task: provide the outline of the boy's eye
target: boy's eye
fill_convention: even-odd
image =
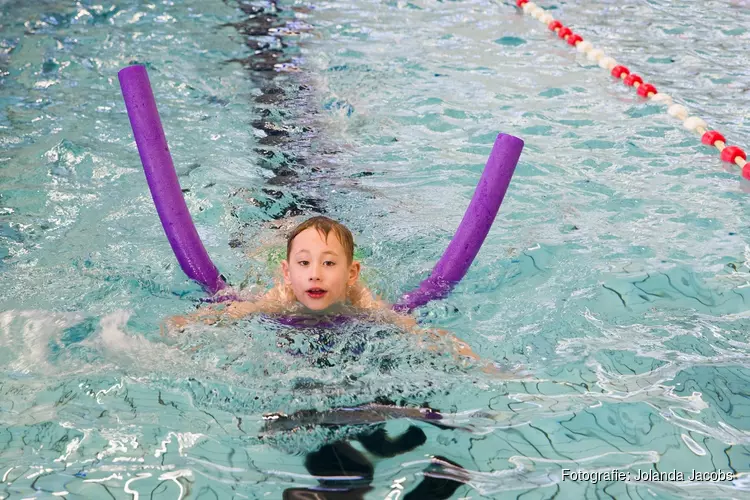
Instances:
[[[309,261],[303,260],[299,261],[298,260],[298,264],[304,266],[305,266],[309,264]]]
[[[325,260],[324,265],[329,266],[334,266],[335,264],[335,262],[331,261],[326,261]]]

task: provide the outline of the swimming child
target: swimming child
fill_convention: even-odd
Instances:
[[[354,259],[354,240],[349,228],[325,216],[317,216],[306,220],[293,229],[287,238],[286,259],[281,262],[282,277],[276,286],[254,301],[234,301],[204,309],[188,317],[180,316],[171,319],[172,324],[180,328],[192,321],[201,320],[210,324],[224,318],[239,319],[252,314],[292,315],[301,314],[366,314],[375,320],[394,324],[412,332],[431,335],[435,340],[440,337],[449,339],[455,353],[476,360],[480,359],[467,344],[445,331],[435,329],[427,330],[418,328],[415,318],[394,312],[388,303],[374,296],[360,280],[361,263]]]
[[[408,331],[423,335],[430,341],[447,340],[441,343],[456,356],[479,361],[478,357],[467,344],[443,330],[419,328],[414,318],[394,312],[389,304],[373,295],[360,280],[361,263],[354,259],[354,242],[352,234],[344,225],[327,217],[317,216],[304,221],[293,229],[287,238],[286,259],[281,262],[281,276],[275,287],[253,301],[235,301],[207,308],[188,317],[173,318],[173,323],[181,327],[193,319],[212,323],[222,318],[239,319],[252,314],[268,314],[288,317],[298,315],[366,315],[376,321],[392,323]],[[444,424],[442,413],[424,404],[422,408],[403,407],[382,399],[375,402],[353,408],[333,408],[327,411],[303,410],[290,415],[282,413],[265,414],[264,435],[279,432],[292,432],[312,426],[330,429],[346,426],[358,429],[350,436],[323,444],[304,458],[304,467],[318,482],[318,486],[287,488],[283,495],[284,500],[321,499],[360,499],[373,491],[374,465],[370,460],[394,457],[414,450],[428,441],[425,432],[414,423],[400,436],[388,436],[383,422],[395,418],[407,418],[444,429],[455,428]],[[458,464],[440,456],[433,456],[424,476],[416,486],[403,493],[403,500],[448,499],[468,479],[468,473]],[[484,372],[505,376],[493,363],[483,366]],[[430,350],[440,350],[438,342],[423,344]],[[357,442],[365,451],[353,447],[351,442]],[[446,470],[451,471],[450,477],[445,475]]]

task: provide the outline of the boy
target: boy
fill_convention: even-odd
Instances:
[[[300,313],[369,314],[373,319],[393,323],[415,333],[437,334],[449,339],[454,354],[478,361],[478,357],[466,344],[445,331],[419,329],[414,318],[395,313],[386,302],[378,299],[359,281],[361,266],[354,258],[354,242],[351,232],[343,225],[326,217],[316,216],[296,226],[288,236],[286,258],[281,264],[283,278],[277,285],[254,302],[236,301],[228,303],[220,310],[209,308],[192,316],[211,323],[222,316],[237,319],[256,313],[293,315]],[[318,480],[318,486],[311,488],[290,488],[284,491],[284,500],[351,498],[357,499],[373,489],[374,466],[363,452],[353,447],[349,441],[358,441],[370,455],[383,458],[392,457],[416,449],[428,440],[423,430],[414,424],[408,430],[398,437],[389,437],[381,423],[390,418],[411,418],[444,428],[440,412],[428,408],[402,408],[391,402],[379,402],[352,408],[341,408],[323,412],[304,410],[291,415],[277,413],[264,415],[266,432],[288,430],[292,432],[309,425],[328,427],[364,424],[363,429],[350,438],[327,443],[305,457],[304,465],[310,474]],[[437,468],[432,475],[426,473],[420,483],[404,496],[404,500],[427,498],[438,500],[450,498],[465,480],[461,466],[443,457],[433,457],[428,471]],[[493,364],[487,364],[482,371],[501,374]],[[444,477],[443,468],[453,471],[453,477]],[[362,422],[351,420],[354,414],[361,416]],[[340,424],[336,418],[342,417],[350,424]],[[427,349],[438,350],[437,344],[430,344]],[[185,317],[175,323],[185,325]]]
[[[181,328],[192,319],[201,319],[210,324],[223,317],[238,319],[251,314],[262,314],[337,313],[347,309],[351,312],[367,312],[376,320],[392,323],[416,333],[428,333],[418,328],[415,318],[395,313],[387,303],[374,297],[370,291],[359,281],[361,266],[360,262],[354,260],[354,242],[352,234],[344,225],[324,216],[317,216],[304,221],[293,229],[287,240],[286,259],[281,262],[283,280],[256,301],[236,301],[226,304],[223,309],[208,308],[189,317],[174,317],[172,323]],[[451,340],[456,354],[478,360],[478,356],[466,344],[445,331],[432,329],[430,333],[446,336]]]

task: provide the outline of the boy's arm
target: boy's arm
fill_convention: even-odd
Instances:
[[[459,339],[449,332],[445,330],[435,329],[426,329],[419,327],[416,319],[411,316],[400,314],[392,309],[388,303],[373,296],[369,289],[358,282],[349,290],[349,299],[354,306],[364,309],[373,310],[378,312],[378,316],[385,321],[396,325],[412,333],[423,335],[426,334],[439,335],[451,341],[451,344],[454,349],[454,353],[471,359],[477,361],[481,358],[475,353],[474,353],[468,344]],[[427,348],[432,350],[436,350],[437,346],[434,345]]]
[[[481,359],[471,348],[468,344],[448,331],[443,329],[425,328],[420,327],[414,317],[398,313],[391,308],[390,304],[374,297],[368,289],[358,282],[354,288],[355,295],[350,295],[350,299],[353,305],[376,312],[378,318],[384,321],[398,326],[409,332],[430,338],[434,341],[442,337],[448,341],[453,350],[454,355],[470,359],[475,362],[481,363],[483,372],[505,378],[515,375],[498,368],[495,363]],[[439,347],[437,342],[427,344],[427,349],[437,351]],[[355,298],[360,301],[356,303]]]
[[[432,338],[432,340],[440,340],[441,337],[450,342],[450,346],[453,350],[455,354],[469,358],[474,361],[480,361],[481,359],[471,348],[468,344],[446,330],[440,329],[430,329],[418,327],[416,326],[410,329],[411,332],[416,334],[425,335]],[[432,346],[428,346],[428,349],[433,350],[437,350],[437,344],[433,344]]]
[[[183,316],[175,316],[169,319],[168,323],[182,330],[189,324],[195,323],[201,321],[206,324],[213,324],[222,319],[240,319],[252,314],[263,313],[275,313],[283,310],[283,301],[274,288],[256,301],[233,301],[209,306],[189,315]]]
[[[515,380],[521,378],[527,378],[528,374],[517,370],[509,371],[500,367],[494,362],[483,359],[473,351],[469,345],[451,333],[442,329],[414,329],[415,333],[425,333],[434,338],[436,334],[442,336],[449,340],[453,349],[455,355],[463,356],[464,358],[468,358],[481,365],[482,372],[507,380]],[[436,351],[439,344],[435,343],[426,347],[430,350]]]
[[[176,315],[166,320],[167,327],[171,326],[176,328],[181,331],[188,325],[201,321],[207,324],[213,324],[220,318],[221,312],[214,306],[209,306],[198,310],[197,312],[187,315]]]

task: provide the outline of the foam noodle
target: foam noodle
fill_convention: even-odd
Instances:
[[[208,255],[194,226],[183,197],[163,130],[145,67],[137,65],[122,69],[118,75],[131,124],[153,200],[168,239],[181,267],[188,277],[198,282],[212,295],[225,288],[226,284]],[[445,252],[429,276],[416,290],[404,295],[393,308],[400,311],[409,311],[434,300],[444,298],[466,273],[477,254],[489,231],[501,204],[524,145],[521,139],[501,133],[497,138],[472,200],[457,231]]]
[[[419,307],[433,300],[444,298],[464,276],[475,258],[489,231],[498,211],[510,182],[524,145],[523,141],[516,137],[500,133],[495,142],[491,153],[469,206],[451,242],[428,278],[423,281],[417,289],[404,295],[393,307],[398,311],[409,311]]]
[[[182,269],[188,277],[198,282],[212,295],[227,286],[204,248],[185,203],[166,140],[145,66],[136,65],[124,68],[118,74],[122,92],[146,177],[158,214],[170,244]]]

